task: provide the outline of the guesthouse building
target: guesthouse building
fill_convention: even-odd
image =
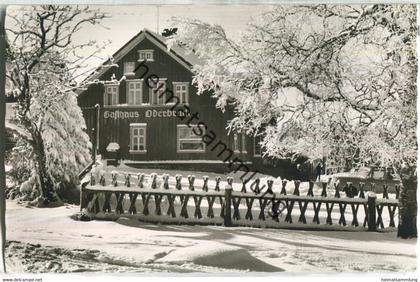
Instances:
[[[192,54],[188,54],[180,47],[175,45],[168,49],[165,37],[144,29],[114,54],[113,59],[106,62],[85,80],[86,87],[79,93],[78,102],[85,118],[88,132],[94,145],[94,153],[101,154],[103,159],[122,159],[126,165],[146,167],[202,167],[215,171],[228,170],[237,168],[241,170],[252,169],[261,159],[261,151],[257,139],[240,133],[229,133],[226,127],[229,120],[233,118],[233,111],[227,110],[223,112],[216,108],[216,100],[208,93],[197,95],[197,88],[192,84],[193,76],[192,66],[199,63],[198,58]]]

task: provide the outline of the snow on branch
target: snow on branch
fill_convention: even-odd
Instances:
[[[251,135],[261,135],[266,156],[285,157],[296,153],[312,158],[330,157],[339,159],[348,158],[353,162],[364,161],[384,165],[406,162],[414,164],[413,154],[416,150],[415,135],[415,73],[415,10],[412,6],[376,5],[336,5],[278,6],[249,22],[246,31],[236,40],[229,38],[221,26],[209,24],[196,19],[174,18],[173,25],[178,27],[178,33],[171,38],[171,42],[181,45],[203,59],[204,63],[194,66],[195,75],[194,80],[199,93],[210,92],[217,100],[217,106],[223,109],[228,106],[234,106],[236,116],[228,125],[229,130],[245,131]]]

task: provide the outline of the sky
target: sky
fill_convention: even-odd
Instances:
[[[91,6],[91,8],[97,8],[109,14],[110,18],[104,19],[101,25],[87,26],[75,35],[74,42],[85,42],[91,40],[95,40],[100,44],[110,40],[111,42],[104,51],[99,54],[99,58],[92,59],[88,63],[91,68],[95,68],[98,66],[144,28],[160,33],[166,28],[170,26],[170,19],[173,17],[184,17],[195,18],[209,23],[221,25],[225,30],[228,36],[234,38],[238,38],[240,34],[245,28],[247,23],[252,21],[252,17],[256,17],[260,14],[273,8],[273,6],[267,5],[158,5],[131,5],[119,6]],[[86,49],[84,56],[93,50]]]

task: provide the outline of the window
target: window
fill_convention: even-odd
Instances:
[[[246,135],[243,133],[235,133],[233,136],[233,151],[236,153],[247,153],[246,144]]]
[[[246,134],[243,133],[241,134],[242,138],[242,153],[247,153],[246,142]]]
[[[152,88],[150,88],[150,96],[149,100],[150,104],[155,105],[164,105],[166,102],[166,93],[164,93],[166,89],[166,81],[161,80],[156,83],[152,82],[154,81],[150,79],[149,84]]]
[[[153,50],[140,50],[138,51],[139,55],[139,60],[137,61],[144,61],[144,60],[148,61],[152,61],[154,60],[153,57]]]
[[[255,138],[254,136],[254,156],[257,157],[261,157],[262,153],[262,150],[260,142],[261,142],[261,138],[260,136],[256,136]]]
[[[188,90],[189,83],[187,82],[175,82],[173,83],[174,87],[174,92],[175,96],[179,98],[179,102],[182,104],[188,104],[189,97],[187,96],[189,95]]]
[[[178,125],[177,131],[177,151],[180,152],[205,152],[205,145],[203,141],[202,142],[202,137],[197,135],[194,133],[193,129],[197,127],[198,126],[192,125],[189,127],[186,125]],[[204,132],[203,135],[205,134]]]
[[[124,65],[124,74],[133,74],[134,76],[135,64],[134,62],[125,62]]]
[[[118,94],[119,85],[115,84],[116,85],[106,85],[105,88],[105,99],[104,104],[107,105],[116,105],[119,103]]]
[[[142,104],[142,81],[140,80],[128,80],[127,83],[127,90],[128,104],[131,105],[138,105]]]
[[[144,123],[134,123],[130,124],[130,152],[146,152],[146,124]]]
[[[240,134],[235,133],[233,137],[234,137],[233,148],[233,149],[235,153],[239,153],[240,151],[240,139],[238,135]]]

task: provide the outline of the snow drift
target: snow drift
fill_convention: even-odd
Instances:
[[[215,242],[204,242],[196,246],[187,247],[180,249],[178,249],[155,261],[160,262],[181,264],[189,262],[192,262],[196,264],[201,265],[234,270],[241,270],[261,272],[279,272],[284,270],[266,263],[252,256],[247,250],[237,247]]]

